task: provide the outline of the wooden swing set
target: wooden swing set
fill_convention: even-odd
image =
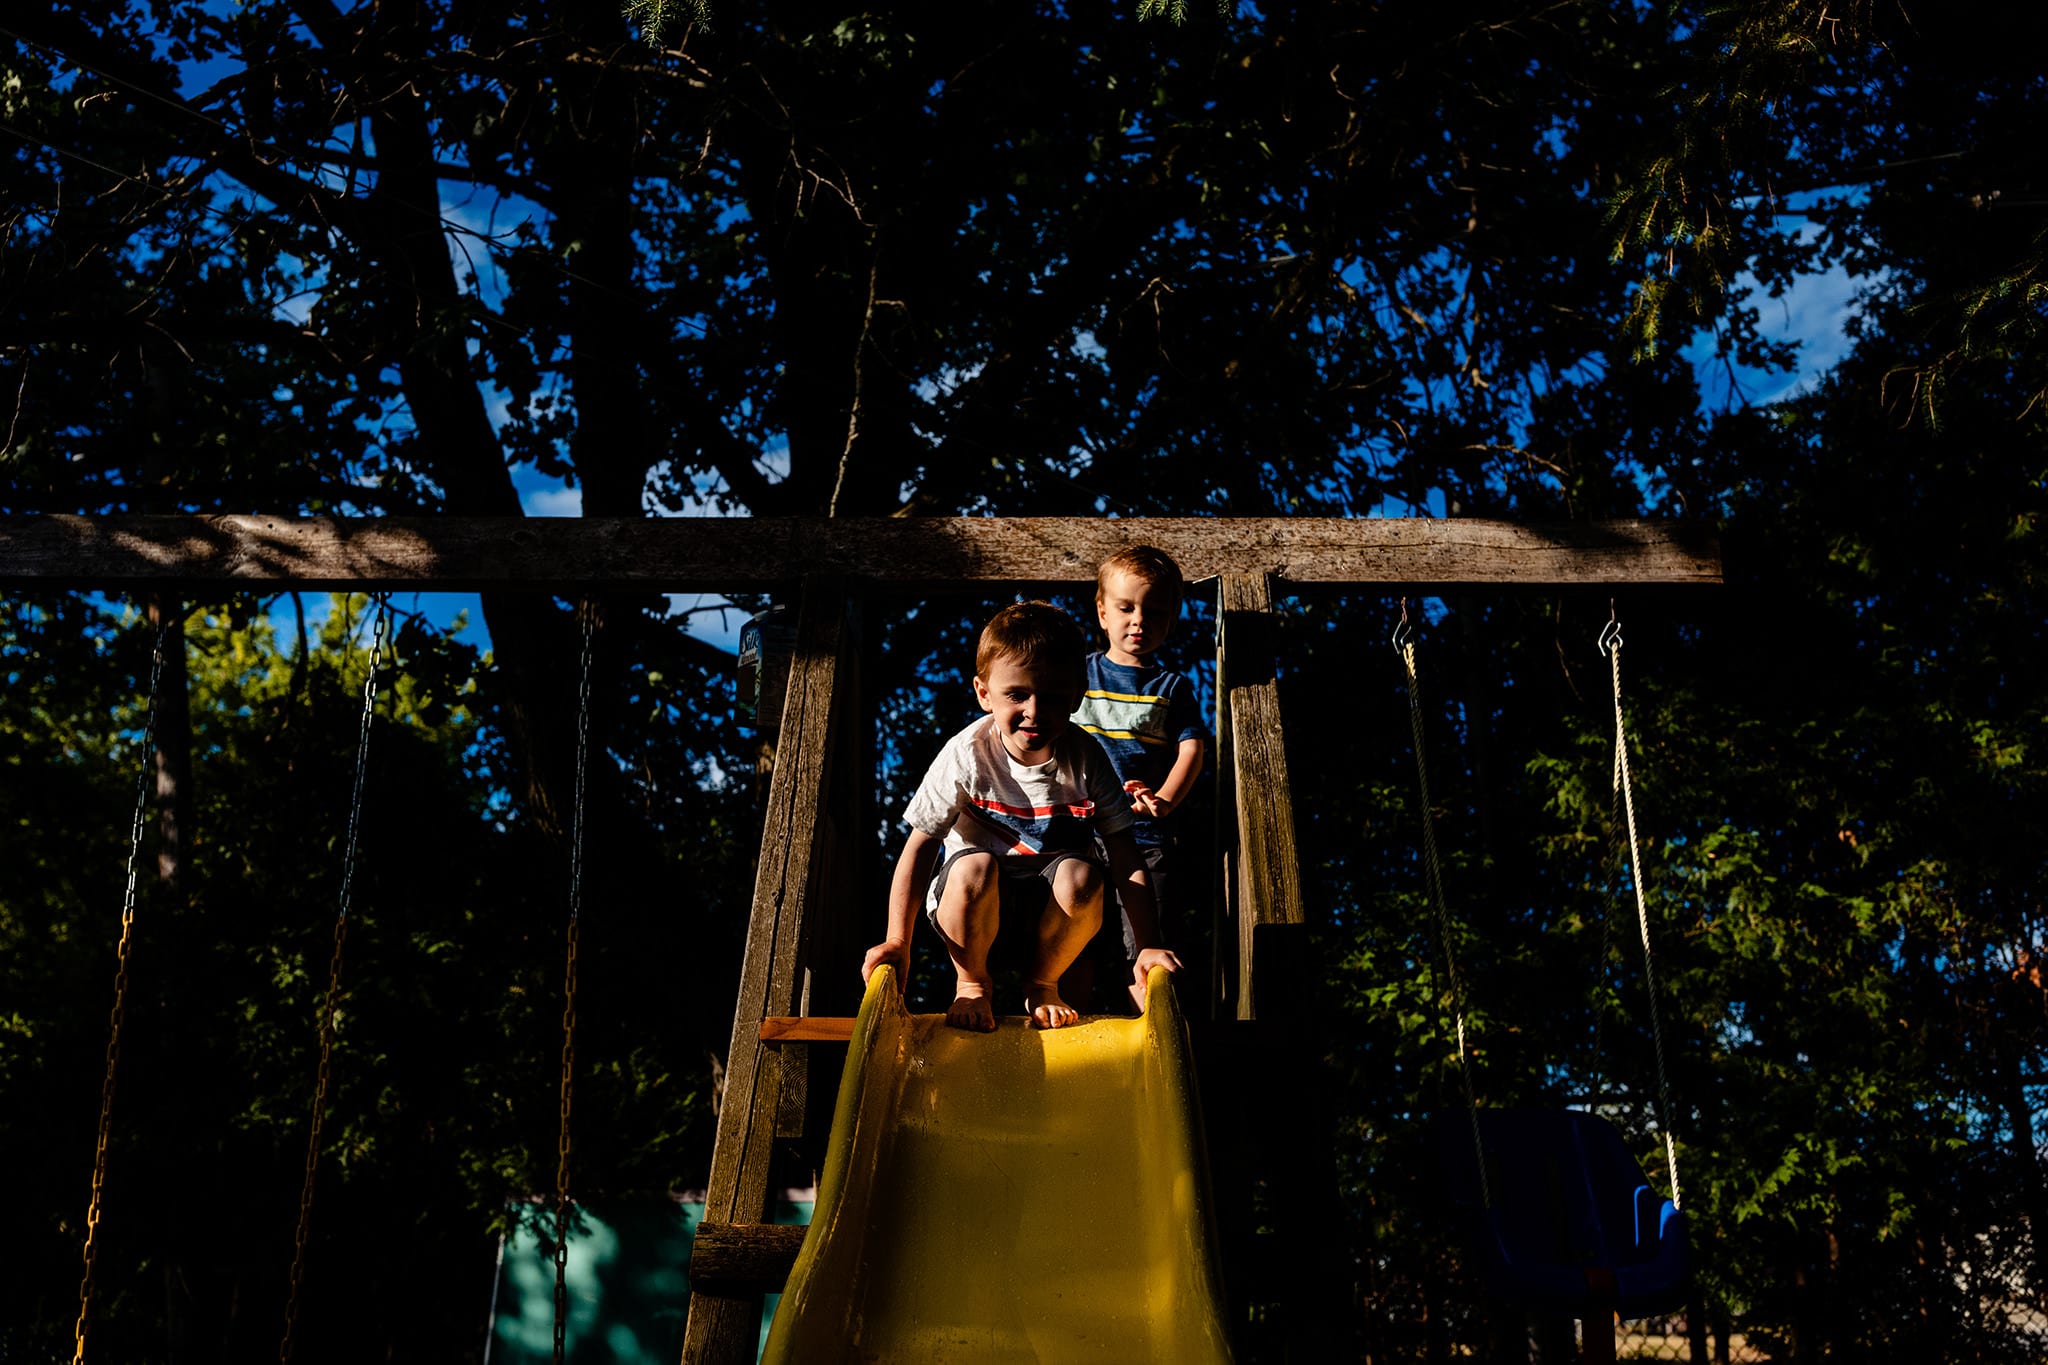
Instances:
[[[752,1361],[764,1294],[781,1289],[804,1233],[768,1222],[773,1173],[819,1142],[812,1092],[834,1086],[833,1046],[848,1036],[844,1004],[875,908],[846,893],[872,849],[860,817],[861,707],[854,622],[870,592],[1081,587],[1105,557],[1140,542],[1172,554],[1190,584],[1216,581],[1216,764],[1222,870],[1207,1011],[1202,1078],[1231,1309],[1276,1320],[1290,1349],[1334,1345],[1334,1273],[1323,1225],[1336,1194],[1327,1123],[1311,1111],[1308,952],[1275,662],[1277,602],[1295,588],[1367,587],[1392,594],[1462,587],[1549,589],[1716,585],[1722,578],[1717,544],[1703,525],[1634,521],[1527,526],[1470,519],[1157,518],[1153,519],[299,519],[256,516],[0,517],[0,587],[196,595],[212,592],[528,590],[582,598],[614,591],[775,591],[796,618],[706,1200],[693,1254],[685,1362]],[[567,1097],[573,1053],[574,906],[565,1015],[562,1204],[567,1205]],[[112,1047],[101,1125],[112,1106]],[[88,1305],[82,1303],[77,1348],[83,1358]],[[304,1200],[311,1201],[317,1130]]]

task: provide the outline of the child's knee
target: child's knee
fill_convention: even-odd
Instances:
[[[1091,861],[1078,857],[1064,859],[1055,871],[1054,881],[1058,902],[1071,914],[1078,918],[1078,912],[1085,912],[1096,919],[1100,918],[1104,901],[1105,880],[1100,869]]]
[[[965,942],[992,934],[1000,913],[998,870],[993,855],[982,853],[964,853],[945,870],[943,887],[929,915],[933,924],[949,942]]]
[[[946,873],[945,890],[948,896],[959,895],[969,904],[981,902],[996,888],[998,877],[996,858],[993,854],[976,851],[958,854]]]

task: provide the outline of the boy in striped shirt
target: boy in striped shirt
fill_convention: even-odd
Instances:
[[[1086,658],[1087,684],[1073,721],[1100,741],[1115,768],[1134,815],[1132,833],[1145,862],[1159,933],[1166,937],[1174,921],[1169,874],[1174,842],[1172,816],[1202,771],[1206,733],[1187,678],[1154,658],[1169,638],[1181,606],[1182,576],[1176,563],[1160,549],[1137,545],[1105,560],[1098,570],[1096,607],[1108,647]],[[1138,942],[1126,907],[1122,934],[1125,962],[1135,961]]]
[[[985,626],[978,643],[974,689],[985,715],[947,741],[904,812],[910,829],[891,884],[887,937],[864,955],[863,981],[885,962],[904,980],[919,907],[944,944],[956,972],[956,996],[946,1013],[949,1025],[980,1032],[995,1029],[989,959],[1003,922],[1014,926],[1006,943],[1028,938],[1025,1007],[1031,1026],[1059,1029],[1078,1021],[1078,1013],[1060,994],[1058,982],[1102,925],[1106,887],[1113,882],[1124,911],[1134,983],[1141,1000],[1145,972],[1154,964],[1179,971],[1178,957],[1157,947],[1156,922],[1145,863],[1131,834],[1134,806],[1097,741],[1068,723],[1083,687],[1085,640],[1071,616],[1044,601],[1006,607]],[[1109,868],[1108,878],[1094,855],[1098,838]]]

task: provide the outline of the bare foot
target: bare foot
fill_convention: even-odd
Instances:
[[[991,1032],[995,1030],[996,1024],[989,998],[990,982],[961,979],[957,981],[956,998],[947,1010],[946,1021],[949,1026],[970,1031]]]
[[[1061,998],[1056,982],[1034,982],[1027,983],[1025,991],[1025,1004],[1032,1026],[1043,1029],[1055,1029],[1070,1026],[1078,1022],[1080,1014]]]

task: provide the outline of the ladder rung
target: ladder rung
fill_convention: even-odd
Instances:
[[[775,1045],[785,1042],[843,1042],[851,1040],[856,1022],[855,1017],[817,1016],[770,1016],[762,1020],[759,1037],[764,1044]]]

